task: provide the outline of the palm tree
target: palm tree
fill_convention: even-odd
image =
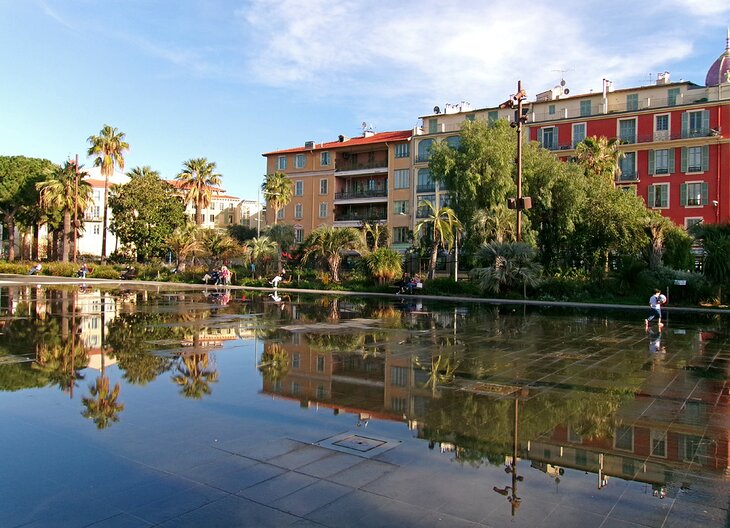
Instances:
[[[479,258],[486,267],[472,269],[470,276],[484,291],[499,293],[516,286],[522,285],[525,290],[528,285],[533,286],[538,284],[542,270],[541,266],[537,263],[535,250],[530,246],[521,242],[514,243],[490,243],[481,248]]]
[[[362,228],[366,237],[366,241],[368,242],[372,239],[372,244],[371,251],[375,251],[378,250],[380,242],[386,243],[388,239],[388,232],[387,225],[376,221],[374,222],[364,222]]]
[[[117,402],[120,390],[120,386],[117,382],[112,390],[109,377],[102,374],[95,379],[95,384],[90,386],[90,393],[92,397],[82,397],[82,403],[86,409],[82,414],[85,418],[93,420],[98,429],[104,429],[113,423],[118,421],[118,414],[124,410],[124,404]]]
[[[471,235],[480,242],[493,242],[502,243],[511,240],[516,240],[516,233],[515,212],[509,209],[503,204],[494,204],[487,208],[482,208],[477,210],[474,215],[473,222],[471,226]]]
[[[257,367],[266,381],[275,382],[284,378],[288,372],[289,368],[289,357],[287,352],[280,343],[265,343],[264,350],[262,354],[261,361]]]
[[[187,265],[188,258],[193,255],[203,247],[198,238],[198,227],[194,224],[189,223],[181,227],[176,228],[168,239],[167,242],[171,249],[176,255],[176,269],[180,272],[184,271]]]
[[[63,217],[62,240],[62,262],[69,262],[69,242],[72,232],[71,220],[75,206],[77,214],[82,214],[91,199],[92,191],[91,185],[82,179],[78,182],[77,189],[74,191],[74,183],[76,176],[76,168],[73,162],[68,161],[47,180],[36,184],[40,197],[41,207],[47,210],[59,212]],[[81,173],[82,177],[87,173]],[[72,229],[78,229],[77,225]]]
[[[603,136],[598,137],[588,137],[576,146],[576,160],[584,169],[587,175],[593,175],[602,178],[615,185],[621,174],[620,164],[620,160],[624,157],[624,153],[619,150],[620,140],[616,138],[608,139]]]
[[[359,251],[365,249],[365,244],[361,232],[354,228],[335,228],[331,226],[323,226],[314,230],[307,238],[304,244],[304,250],[302,260],[306,261],[310,256],[315,255],[325,260],[328,264],[331,280],[336,283],[340,282],[339,271],[342,260],[342,252],[349,250]]]
[[[285,173],[276,172],[271,174],[267,174],[261,187],[265,200],[270,203],[274,211],[274,225],[276,225],[278,220],[278,213],[279,209],[285,206],[291,201],[293,194],[292,182]]]
[[[212,229],[207,229],[201,232],[200,242],[201,247],[206,256],[210,259],[211,263],[216,263],[221,260],[225,261],[237,255],[242,251],[238,243],[225,233]]]
[[[124,169],[124,152],[129,149],[129,144],[124,141],[126,134],[108,125],[104,125],[98,136],[91,135],[87,140],[91,145],[88,150],[88,156],[94,156],[94,166],[101,167],[101,174],[105,177],[103,209],[102,244],[101,257],[103,262],[105,262],[106,256],[106,247],[108,220],[108,197],[109,177],[112,176],[116,167],[123,171]]]
[[[181,386],[181,394],[189,398],[200,399],[205,395],[211,394],[212,390],[210,384],[218,381],[219,375],[214,364],[210,361],[209,353],[196,353],[182,356],[180,362],[177,366],[177,373],[172,379],[177,385]]]
[[[176,177],[181,183],[186,192],[184,199],[186,204],[191,203],[195,206],[195,220],[197,225],[202,225],[203,221],[203,215],[202,210],[210,206],[212,199],[213,190],[221,184],[221,175],[214,172],[216,168],[216,162],[210,162],[205,158],[194,158],[184,162],[183,169]]]
[[[426,206],[430,212],[427,217],[420,221],[415,227],[415,231],[419,233],[423,227],[430,232],[431,238],[431,253],[429,271],[429,278],[434,279],[439,247],[442,247],[448,251],[451,251],[457,236],[462,227],[461,223],[452,209],[448,207],[435,208],[433,204],[429,201],[422,201],[421,206]]]
[[[249,263],[253,263],[258,271],[260,277],[262,273],[262,269],[265,262],[273,258],[277,252],[277,243],[268,237],[264,236],[257,238],[255,237],[246,243],[246,253]]]
[[[403,272],[403,256],[396,251],[389,248],[380,248],[363,257],[366,266],[371,276],[377,280],[379,284],[383,284],[388,281],[391,281],[401,276]]]

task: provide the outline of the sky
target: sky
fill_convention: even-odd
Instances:
[[[352,137],[362,133],[362,122],[378,132],[412,129],[435,107],[468,101],[474,109],[498,105],[514,93],[519,79],[530,98],[564,80],[573,94],[600,91],[604,77],[617,89],[651,83],[659,72],[670,71],[671,81],[688,80],[701,85],[712,62],[724,51],[730,16],[730,0],[655,0],[651,2],[574,0],[531,1],[487,0],[0,0],[0,154],[46,158],[59,164],[78,153],[82,164],[90,165],[87,139],[108,124],[125,133],[130,148],[125,157],[125,169],[148,165],[166,179],[174,179],[187,159],[203,157],[216,163],[227,193],[255,201],[266,171],[264,152],[335,140],[341,134]]]

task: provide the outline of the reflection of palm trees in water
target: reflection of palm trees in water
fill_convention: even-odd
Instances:
[[[181,387],[181,394],[189,398],[200,399],[205,395],[211,394],[212,390],[210,384],[218,381],[219,374],[210,358],[209,353],[194,353],[181,356],[176,367],[177,374],[172,377],[172,380]]]
[[[69,343],[65,344],[53,343],[39,343],[36,348],[36,361],[32,367],[44,373],[51,384],[58,385],[61,390],[70,392],[73,397],[73,389],[76,385],[76,379],[84,379],[83,375],[78,371],[86,367],[88,360],[84,346],[80,343]]]
[[[86,409],[82,414],[85,418],[93,420],[98,429],[104,429],[113,423],[118,421],[118,415],[124,408],[124,404],[117,402],[120,390],[120,386],[117,382],[112,389],[109,377],[102,374],[95,379],[95,384],[90,386],[90,393],[91,397],[82,397],[82,403]]]
[[[265,380],[275,382],[281,380],[287,375],[289,368],[289,357],[287,351],[278,343],[266,343],[262,354],[261,361],[258,366],[259,371],[261,372]]]
[[[422,386],[426,388],[430,387],[433,394],[435,397],[438,385],[447,385],[454,381],[456,370],[460,364],[451,356],[443,354],[439,354],[431,357],[430,364],[421,361],[419,357],[414,357],[414,362],[418,369],[428,372],[428,377]]]

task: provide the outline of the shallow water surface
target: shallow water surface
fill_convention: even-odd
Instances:
[[[5,453],[0,462],[0,525],[5,526],[577,526],[727,526],[730,433],[727,320],[721,317],[672,317],[664,329],[645,331],[642,313],[563,310],[425,301],[411,296],[401,300],[282,296],[281,302],[239,290],[182,291],[142,289],[112,290],[18,286],[0,288],[0,441]]]

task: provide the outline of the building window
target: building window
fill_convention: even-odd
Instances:
[[[651,443],[651,453],[653,456],[666,458],[667,454],[666,447],[667,435],[666,431],[662,431],[651,429],[650,433]]]
[[[233,217],[232,215],[228,215],[228,223],[231,224],[233,223]]]
[[[293,353],[292,356],[292,368],[295,369],[299,369],[301,366],[301,354],[299,353]]]
[[[548,115],[555,115],[556,111],[556,108],[554,104],[550,104],[549,106],[548,104]]]
[[[212,214],[210,216],[210,222],[213,223],[215,222],[215,216],[216,215]]]
[[[305,164],[305,155],[303,154],[297,154],[295,157],[295,168],[304,168]]]
[[[404,244],[409,243],[410,239],[408,227],[393,227],[393,244]]]
[[[394,189],[405,189],[410,188],[410,169],[399,169],[394,171]]]
[[[581,142],[586,138],[586,123],[577,123],[572,125],[572,134],[573,138],[572,143],[573,149]]]
[[[475,121],[476,117],[475,113],[465,114],[465,120],[467,121],[471,121],[471,122]]]
[[[633,439],[634,435],[632,426],[624,426],[623,425],[615,427],[614,442],[614,447],[617,449],[627,451],[633,451]]]
[[[488,111],[487,116],[487,120],[489,124],[496,122],[498,119],[498,111],[494,110],[490,111]]]
[[[403,215],[409,213],[409,200],[398,200],[394,202],[394,210],[395,214]]]
[[[296,205],[295,203],[294,214],[294,218],[297,219],[301,219],[302,217],[303,208],[301,203],[297,203]]]
[[[459,149],[461,139],[460,136],[451,136],[446,139],[446,141],[447,145],[451,148],[455,150]]]
[[[591,101],[589,100],[582,100],[584,101],[580,101],[580,116],[589,116],[592,114],[592,110]]]
[[[409,144],[407,143],[402,143],[400,144],[396,144],[395,147],[395,157],[398,158],[404,158],[409,157]]]
[[[430,150],[433,143],[433,139],[427,139],[419,142],[418,146],[418,150],[417,161],[421,162],[422,161],[427,161],[430,156]]]
[[[325,388],[322,384],[319,384],[316,389],[316,393],[315,395],[317,400],[322,400],[326,399],[327,395],[327,392]]]
[[[636,170],[636,152],[625,152],[623,157],[619,162],[621,173],[619,178],[623,181],[633,181],[638,180],[638,174]]]
[[[326,166],[330,165],[330,152],[328,151],[324,151],[320,153],[320,165],[322,166]]]
[[[667,208],[669,204],[668,194],[669,192],[669,186],[669,183],[648,185],[648,194],[647,205],[651,208]]]
[[[639,109],[639,105],[638,94],[628,94],[626,97],[626,111],[636,111]]]
[[[687,111],[682,114],[682,138],[704,137],[709,135],[709,110],[700,110],[698,111]]]
[[[301,180],[299,180],[295,182],[294,193],[295,196],[303,196],[304,192],[304,182]]]
[[[423,168],[418,170],[418,176],[417,187],[416,192],[435,192],[435,183],[432,178],[429,169]]]
[[[438,119],[436,118],[430,118],[428,121],[428,133],[430,134],[434,134],[438,132]]]
[[[618,131],[618,135],[621,142],[631,144],[636,143],[636,121],[635,117],[630,119],[623,119],[618,121],[619,130]]]
[[[394,386],[404,387],[407,386],[408,376],[408,369],[405,367],[397,367],[393,366],[391,369],[391,385]]]
[[[319,218],[327,218],[328,214],[328,206],[327,202],[323,202],[319,204]]]
[[[705,145],[706,146],[688,147],[681,148],[681,172],[686,173],[695,173],[708,171],[709,165],[709,146]]]
[[[439,195],[439,207],[442,208],[446,207],[450,207],[451,199],[451,195],[447,193],[444,193]]]
[[[304,232],[303,228],[299,227],[295,227],[294,233],[295,235],[295,242],[298,243],[302,243],[304,240]]]
[[[426,218],[430,215],[435,203],[436,199],[435,194],[430,194],[419,197],[419,205],[416,214],[417,218]],[[426,204],[431,204],[431,207],[430,207]]]
[[[287,160],[286,156],[278,156],[277,161],[277,170],[285,170],[287,167]]]
[[[706,182],[689,182],[680,185],[680,203],[684,206],[702,206],[708,204],[708,186]]]
[[[703,222],[703,218],[701,217],[686,217],[684,223],[687,230],[691,229],[694,226],[699,224]]]
[[[673,106],[677,105],[680,98],[680,89],[678,88],[672,88],[668,90],[668,95],[667,102],[668,106]]]
[[[93,232],[95,235],[99,235],[100,233],[100,225],[98,224],[94,224],[93,228]]]
[[[675,171],[675,156],[674,149],[661,149],[649,151],[649,162],[648,173],[652,175],[659,175],[670,174]]]
[[[320,195],[326,195],[328,192],[328,180],[326,179],[321,179],[320,182],[320,187],[319,191]]]
[[[277,220],[283,220],[285,216],[284,213],[284,208],[282,207],[283,208],[279,208],[277,212]]]
[[[325,357],[322,355],[318,355],[316,359],[316,368],[317,372],[324,372],[325,370]]]
[[[554,150],[558,149],[558,131],[556,127],[546,127],[544,128],[538,129],[538,143],[543,147],[547,149]]]
[[[656,115],[655,118],[654,141],[665,141],[670,139],[670,128],[669,121],[670,117],[669,114],[665,114],[661,115]]]

